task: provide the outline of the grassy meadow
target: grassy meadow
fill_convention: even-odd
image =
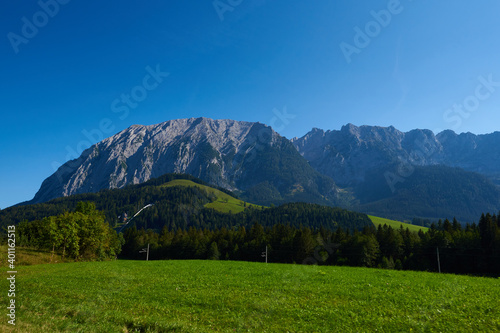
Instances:
[[[368,216],[376,228],[380,225],[382,225],[386,224],[391,227],[395,229],[399,229],[402,225],[404,229],[408,228],[411,231],[416,231],[417,233],[420,229],[424,232],[428,230],[428,228],[398,221],[388,219],[369,215]]]
[[[48,264],[17,267],[17,332],[376,332],[500,332],[500,279],[417,272],[344,267],[311,266],[222,261],[119,261]],[[0,331],[7,332],[12,329],[5,318],[0,324]],[[1,290],[8,290],[7,279],[1,279]],[[5,303],[6,293],[2,292],[2,297]]]
[[[233,213],[235,214],[243,211],[247,208],[251,206],[256,207],[262,207],[257,205],[251,204],[235,198],[217,189],[213,188],[209,186],[198,184],[190,180],[182,179],[177,179],[167,183],[161,186],[193,186],[203,190],[209,193],[213,193],[217,198],[216,200],[205,205],[206,208],[211,208],[223,213]]]

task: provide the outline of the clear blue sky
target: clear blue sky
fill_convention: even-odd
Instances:
[[[3,1],[0,5],[1,102],[3,125],[0,135],[0,209],[32,198],[45,178],[54,173],[54,168],[99,139],[98,131],[107,137],[134,124],[154,124],[171,119],[203,116],[212,118],[257,121],[276,126],[281,134],[289,138],[306,134],[311,128],[338,129],[344,124],[394,126],[404,132],[414,128],[442,129],[451,128],[458,132],[488,133],[500,129],[500,75],[500,2],[493,0],[478,1],[440,1],[420,0],[382,1],[364,0],[360,1],[220,0],[216,9],[213,1],[122,0],[118,1],[62,1],[56,9],[54,0],[41,0],[48,5],[43,9],[37,1]],[[288,114],[294,115],[286,125],[275,119],[274,109],[282,113],[285,107]],[[453,109],[453,105],[467,103],[470,111]],[[161,71],[156,82],[148,72]],[[133,93],[135,97],[127,101],[120,98]],[[91,141],[83,134],[85,130],[91,133]]]

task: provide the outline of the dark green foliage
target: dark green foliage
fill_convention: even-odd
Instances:
[[[218,249],[217,243],[215,241],[211,243],[208,253],[208,259],[213,260],[219,260],[220,254],[220,253]]]
[[[265,209],[250,207],[240,214],[225,214],[212,209],[204,208],[204,205],[215,200],[212,194],[199,188],[182,186],[162,187],[161,185],[175,179],[187,179],[202,184],[202,182],[193,177],[185,175],[166,175],[143,184],[128,186],[122,189],[110,190],[104,190],[97,193],[80,194],[68,197],[55,199],[46,203],[26,206],[19,206],[0,211],[3,225],[17,224],[22,220],[32,221],[44,216],[52,216],[62,214],[67,211],[74,211],[80,202],[95,202],[96,208],[106,213],[106,221],[113,227],[120,228],[121,222],[118,217],[127,214],[129,218],[145,205],[152,203],[155,205],[143,211],[127,227],[135,225],[139,228],[152,229],[160,232],[165,226],[169,230],[186,229],[190,227],[216,229],[223,227],[229,228],[242,225],[250,227],[257,221],[264,226],[271,226],[277,223],[289,224],[294,226],[305,225],[315,229],[323,226],[330,229],[335,229],[340,226],[344,228],[359,229],[372,223],[366,215],[347,211],[343,209],[303,203],[286,204],[281,206]]]
[[[151,248],[150,259],[216,259],[258,261],[265,261],[261,255],[267,245],[269,262],[331,265],[343,265],[413,270],[437,271],[437,248],[439,248],[441,267],[441,272],[467,274],[500,275],[500,230],[498,218],[494,216],[483,216],[480,226],[467,224],[463,229],[458,222],[454,224],[446,220],[438,225],[433,224],[430,232],[412,232],[404,228],[395,229],[386,225],[378,227],[367,226],[361,231],[350,232],[341,228],[334,230],[323,226],[316,228],[278,224],[264,226],[256,222],[248,229],[244,227],[222,228],[214,230],[202,229],[191,227],[187,230],[169,230],[165,227],[160,234],[148,230],[132,228],[126,231],[124,237],[126,241],[122,255],[127,258],[141,259],[145,256],[138,251],[149,243]],[[293,209],[288,213],[293,215]]]
[[[76,209],[78,203],[88,201],[95,202],[97,209],[105,212],[107,221],[113,226],[118,223],[118,216],[126,213],[131,216],[146,204],[157,202],[166,204],[159,209],[163,212],[175,210],[178,214],[179,206],[184,205],[183,207],[199,207],[211,201],[208,194],[206,195],[198,190],[191,188],[161,188],[159,186],[175,179],[187,179],[199,184],[206,185],[203,181],[188,175],[172,174],[168,174],[141,184],[128,186],[122,189],[104,190],[97,193],[88,193],[59,198],[40,204],[15,206],[0,211],[0,227],[15,224],[25,220],[32,221],[45,216],[53,216],[61,214],[67,211],[72,211]],[[157,210],[150,219],[157,220],[158,211]],[[224,189],[218,188],[217,189],[234,196],[232,193]]]
[[[19,246],[33,247],[39,249],[43,249],[55,251],[60,251],[63,257],[67,256],[78,259],[92,260],[99,259],[114,258],[121,250],[122,242],[116,232],[109,227],[105,220],[104,214],[96,210],[94,204],[89,202],[79,202],[76,209],[73,213],[66,212],[57,216],[51,216],[40,220],[29,222],[26,221],[19,224],[17,231]]]
[[[255,202],[259,201],[265,205],[269,204],[270,206],[274,202],[283,200],[279,191],[268,181],[264,181],[256,185],[249,189],[245,193],[245,199],[251,202]]]
[[[430,219],[417,218],[413,218],[411,222],[411,224],[424,227],[430,227],[430,226],[432,222]]]
[[[128,187],[120,190],[109,190],[57,199],[44,204],[14,207],[0,211],[2,223],[11,224],[18,223],[21,217],[32,222],[23,221],[18,228],[20,245],[60,251],[66,255],[78,258],[100,259],[115,256],[121,246],[120,237],[106,225],[105,221],[118,228],[124,226],[122,236],[124,240],[122,254],[124,258],[143,259],[145,255],[138,251],[150,244],[150,259],[201,259],[263,261],[261,254],[267,246],[270,262],[360,266],[437,271],[436,248],[439,248],[442,272],[473,274],[500,274],[500,218],[496,215],[482,215],[478,224],[460,224],[456,219],[440,221],[431,225],[428,232],[411,232],[407,229],[396,229],[386,226],[375,228],[366,215],[337,208],[304,203],[292,203],[264,208],[253,206],[238,214],[228,214],[205,208],[205,204],[215,200],[212,194],[197,187],[176,186],[166,187],[161,185],[174,179],[185,178],[199,182],[190,176],[168,175],[147,183]],[[142,207],[150,203],[155,203],[126,225],[120,223],[117,216],[127,213],[129,218]],[[48,216],[41,220],[36,220],[41,216]]]

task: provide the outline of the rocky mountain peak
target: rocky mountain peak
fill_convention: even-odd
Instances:
[[[316,183],[323,177],[306,163],[289,141],[264,124],[225,119],[217,120],[200,117],[198,118],[176,119],[153,125],[134,125],[94,145],[82,153],[78,159],[66,163],[45,181],[31,203],[42,202],[61,196],[98,191],[102,189],[120,188],[129,184],[138,184],[167,173],[187,173],[211,183],[231,190],[248,191],[262,183],[271,197],[287,196],[297,189],[306,192],[312,191],[319,198],[318,187],[334,188],[332,179],[323,180],[324,185]],[[296,172],[287,175],[281,174],[276,165],[291,169],[297,168]],[[287,163],[294,164],[290,168]],[[288,162],[279,162],[283,159]]]

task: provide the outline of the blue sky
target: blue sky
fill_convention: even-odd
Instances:
[[[417,127],[435,130],[452,129],[458,132],[489,133],[500,129],[500,47],[499,2],[492,0],[478,2],[417,0],[383,1],[318,0],[313,2],[282,0],[159,1],[94,1],[42,0],[38,1],[4,1],[0,6],[1,101],[4,127],[0,133],[0,209],[32,198],[45,178],[53,173],[55,167],[74,157],[91,144],[135,124],[155,124],[171,119],[203,116],[212,118],[257,121],[275,126],[281,134],[289,138],[306,134],[312,128],[339,129],[343,124],[393,126],[405,132]],[[283,113],[291,115],[285,123],[274,117]]]

